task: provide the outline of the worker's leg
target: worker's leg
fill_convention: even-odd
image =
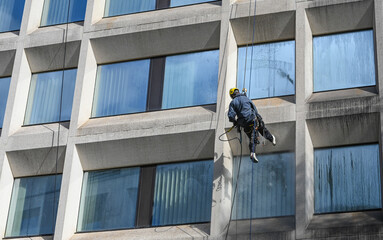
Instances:
[[[259,120],[259,123],[258,132],[260,132],[260,134],[268,140],[273,143],[274,137],[270,132],[265,126],[264,122],[261,120],[263,119]]]

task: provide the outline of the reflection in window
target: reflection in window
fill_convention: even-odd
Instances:
[[[379,147],[377,143],[371,145],[365,145],[320,149],[316,149],[314,153],[315,159],[314,167],[315,175],[314,185],[315,195],[315,213],[340,212],[373,209],[381,208],[380,166],[379,161]]]
[[[61,175],[53,176],[30,177],[15,179],[13,189],[5,237],[16,237],[40,235],[53,234],[55,225],[59,197],[61,184]]]
[[[154,10],[156,6],[156,0],[106,0],[105,10],[104,15],[104,17],[114,16],[128,14],[145,11]]]
[[[270,43],[238,48],[238,60],[237,83],[238,88],[242,90],[244,86],[248,91],[248,96],[252,99],[264,98],[296,94],[295,93],[295,41],[287,41],[283,42]]]
[[[259,155],[259,163],[255,166],[248,157],[243,157],[241,164],[237,187],[237,191],[233,209],[233,219],[242,219],[259,218],[283,216],[295,215],[295,162],[293,153],[280,153],[276,154]],[[237,156],[234,167],[234,185],[235,187],[239,166],[239,158]]]
[[[163,165],[157,166],[156,173],[155,187],[153,208],[152,225],[154,226],[189,223],[204,222],[209,222],[211,213],[212,190],[213,174],[213,161],[201,161],[199,162],[193,162],[173,164]]]
[[[313,41],[314,81],[314,92],[326,91],[330,90],[350,88],[375,85],[375,72],[374,49],[373,33],[372,29],[367,31],[355,32],[341,34],[337,34],[325,36],[314,37]]]
[[[74,91],[77,69],[70,69],[72,70],[59,71],[35,74],[33,74],[29,93],[26,114],[24,124],[28,125],[33,124],[47,123],[51,122],[70,121]],[[60,106],[61,96],[62,94],[61,115],[60,119]],[[62,88],[62,82],[64,87]]]
[[[139,168],[125,168],[123,169],[119,169],[90,172],[86,172],[84,175],[84,180],[83,184],[78,225],[77,230],[80,231],[85,231],[104,230],[130,228],[134,227],[135,223],[139,178]]]
[[[170,3],[170,7],[182,6],[187,5],[201,3],[215,1],[213,0],[171,0]]]
[[[86,8],[87,0],[44,0],[44,6],[42,15],[41,26],[45,26],[52,25],[75,22],[84,20]],[[69,12],[69,17],[68,15]]]
[[[0,78],[0,128],[2,128],[3,124],[4,117],[6,106],[9,90],[10,82],[11,78],[10,77],[8,78]]]
[[[146,110],[147,93],[149,74],[150,60],[141,60],[135,61],[114,64],[102,65],[98,67],[92,114],[92,117],[108,116],[113,115],[125,114],[129,113],[142,112]]]
[[[0,32],[3,32],[19,30],[20,28],[25,2],[25,0],[4,0],[0,1]]]
[[[217,95],[219,50],[212,50],[214,51],[209,51],[172,56],[166,57],[164,83],[164,87],[162,105],[163,110],[164,109],[209,104],[215,103]]]

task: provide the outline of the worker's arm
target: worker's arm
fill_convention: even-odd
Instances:
[[[233,101],[232,101],[229,106],[228,117],[230,122],[234,122],[232,123],[236,124],[236,118],[235,120],[236,114],[236,113],[234,109],[234,106]]]

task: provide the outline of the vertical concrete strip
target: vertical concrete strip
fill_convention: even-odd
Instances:
[[[26,0],[25,2],[24,13],[20,30],[20,35],[25,35],[30,33],[38,29],[41,23],[42,16],[44,3],[44,0]]]
[[[230,146],[228,142],[223,142],[218,139],[219,135],[225,132],[225,123],[227,120],[227,111],[230,100],[228,93],[229,89],[236,86],[236,73],[237,51],[237,45],[235,40],[233,31],[230,24],[230,15],[234,6],[230,4],[230,0],[222,0],[222,7],[223,8],[222,15],[220,40],[220,59],[219,78],[217,100],[217,121],[215,134],[216,134],[215,141],[214,174],[211,225],[211,236],[218,239],[225,236],[230,217],[232,188],[232,180],[233,158]]]
[[[92,29],[92,25],[99,21],[103,18],[105,9],[106,0],[88,0],[87,3],[85,20],[84,21],[84,32],[87,32],[91,30]]]
[[[296,232],[297,238],[304,238],[306,228],[313,214],[314,209],[313,204],[313,200],[314,196],[313,191],[313,148],[306,121],[306,101],[311,95],[313,90],[312,67],[312,33],[306,13],[306,7],[307,3],[297,3],[296,20],[296,106],[297,111],[296,134]]]
[[[374,27],[375,41],[376,63],[375,62],[376,70],[376,83],[378,88],[380,99],[380,135],[379,139],[380,159],[381,186],[381,191],[383,194],[383,185],[382,181],[383,171],[383,145],[382,147],[383,141],[383,107],[382,103],[383,99],[383,45],[383,1],[379,0],[374,0]],[[382,207],[383,205],[383,197],[382,199]]]
[[[5,233],[7,220],[8,216],[8,212],[10,204],[11,197],[13,185],[13,175],[6,155],[4,151],[0,151],[0,204],[0,236],[1,240],[4,237]]]
[[[83,169],[76,149],[75,144],[69,141],[66,152],[66,156],[65,160],[61,186],[59,203],[55,229],[54,240],[69,240],[74,234],[76,230],[81,193],[82,184],[83,176]]]

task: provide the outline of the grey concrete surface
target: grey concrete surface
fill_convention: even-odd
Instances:
[[[88,0],[85,22],[39,28],[44,0],[26,0],[20,31],[0,33],[0,76],[12,76],[4,122],[0,138],[0,239],[4,236],[14,177],[51,174],[56,173],[55,158],[57,142],[60,147],[58,172],[63,174],[54,240],[123,239],[224,239],[230,217],[232,190],[232,158],[240,153],[238,143],[219,141],[218,137],[232,126],[227,117],[229,99],[228,90],[236,85],[238,46],[252,42],[247,32],[253,25],[248,16],[252,17],[254,9],[254,0],[250,9],[248,0],[229,0],[108,18],[103,18],[105,0]],[[296,161],[296,212],[294,217],[262,219],[255,220],[252,239],[383,239],[383,229],[381,211],[314,215],[313,168],[313,152],[315,147],[322,147],[379,142],[382,162],[383,106],[383,2],[379,0],[256,0],[255,43],[293,39],[296,43],[296,95],[254,101],[267,126],[277,136],[278,144],[275,148],[268,143],[264,146],[259,146],[259,153],[286,151],[295,151]],[[82,182],[84,171],[91,170],[193,160],[214,159],[213,199],[210,224],[204,224],[85,233],[76,233],[76,229]],[[96,72],[99,64],[204,50],[220,49],[220,64],[216,105],[203,106],[91,119],[91,113]],[[313,94],[312,37],[318,35],[374,28],[377,84],[373,87],[360,88]],[[31,75],[36,72],[62,69],[63,61],[63,39],[68,39],[65,67],[78,67],[71,121],[60,126],[60,140],[57,139],[59,127],[57,123],[34,126],[23,126]],[[240,225],[240,234],[229,234],[228,239],[249,239],[249,229],[245,220]],[[53,236],[31,238],[35,240],[49,240]],[[235,130],[226,137],[236,136]],[[247,149],[246,136],[243,149]]]

